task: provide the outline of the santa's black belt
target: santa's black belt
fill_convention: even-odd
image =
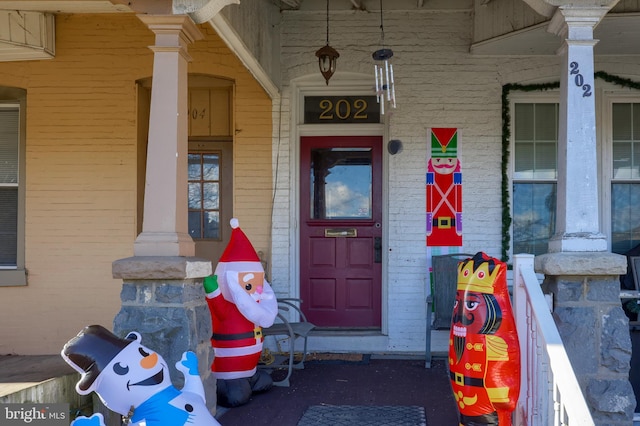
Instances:
[[[433,226],[439,228],[449,228],[455,226],[455,218],[451,217],[436,217],[438,218],[433,218],[432,223]]]
[[[456,372],[450,371],[450,378],[457,384],[463,386],[467,386],[484,387],[484,380],[480,378],[476,378],[468,377]]]
[[[259,339],[263,337],[261,327],[257,327],[252,331],[243,333],[227,334],[216,333],[212,333],[212,340],[228,341],[235,340],[239,340],[243,339],[252,338]]]

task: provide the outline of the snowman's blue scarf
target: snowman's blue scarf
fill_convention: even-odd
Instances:
[[[169,404],[173,399],[180,395],[181,392],[173,386],[168,387],[154,395],[148,399],[138,407],[134,411],[131,421],[135,423],[145,419],[148,426],[159,425],[173,425],[177,426],[185,424],[189,417],[189,413],[184,410]]]

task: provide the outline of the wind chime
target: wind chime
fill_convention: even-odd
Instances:
[[[375,62],[374,66],[375,76],[375,89],[377,100],[380,105],[380,110],[381,114],[385,115],[385,101],[387,101],[392,108],[396,108],[396,104],[394,78],[393,64],[390,63],[390,60],[393,56],[393,50],[384,47],[384,41],[383,10],[382,4],[382,0],[380,0],[380,18],[381,40],[381,49],[375,51],[372,56]]]
[[[327,16],[326,17],[327,24],[326,45],[319,49],[315,53],[318,58],[320,71],[328,86],[329,80],[334,73],[336,69],[337,58],[341,55],[336,50],[329,45],[329,0],[327,0],[326,5]]]

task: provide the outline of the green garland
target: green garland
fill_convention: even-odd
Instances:
[[[626,87],[631,88],[636,90],[640,90],[640,83],[629,79],[623,78],[613,75],[607,73],[602,71],[598,71],[594,73],[594,78],[599,78],[607,82],[612,83],[618,85],[622,87]]]
[[[547,83],[526,85],[511,83],[507,84],[502,87],[502,183],[501,187],[502,195],[502,261],[507,262],[510,245],[510,233],[509,231],[512,221],[510,209],[508,167],[510,151],[510,114],[509,95],[511,91],[521,91],[525,92],[550,90],[560,88],[560,82],[551,82]],[[594,77],[624,87],[640,90],[640,82],[633,81],[629,79],[619,77],[602,71],[594,72]]]

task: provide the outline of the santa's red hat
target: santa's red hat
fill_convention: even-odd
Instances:
[[[248,238],[240,228],[238,219],[234,218],[229,222],[232,228],[232,232],[230,240],[225,250],[219,260],[221,262],[260,262],[260,259]]]
[[[234,218],[230,222],[232,229],[231,238],[217,265],[214,273],[218,278],[218,282],[223,295],[226,300],[233,301],[228,289],[227,273],[234,272],[265,272],[259,257],[251,243],[239,226],[238,219]]]
[[[260,259],[248,238],[240,228],[238,219],[234,218],[229,222],[232,228],[231,238],[219,260],[215,273],[218,277],[219,282],[225,280],[224,275],[225,271],[235,271],[240,272],[244,271],[251,272],[263,272],[264,270]]]

